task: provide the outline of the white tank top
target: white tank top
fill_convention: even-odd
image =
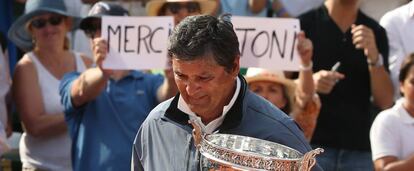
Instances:
[[[36,138],[31,136],[24,132],[21,138],[19,147],[20,157],[24,167],[32,168],[36,168],[57,171],[68,171],[72,170],[71,163],[71,140],[67,132],[57,136],[46,138]],[[59,86],[60,80],[56,79],[40,62],[33,52],[29,52],[28,55],[33,62],[37,72],[41,92],[43,99],[44,109],[46,114],[55,114],[63,112],[63,106],[60,101]],[[82,59],[78,53],[75,53],[76,69],[79,73],[86,69]]]

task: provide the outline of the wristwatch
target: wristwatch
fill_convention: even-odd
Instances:
[[[374,67],[378,67],[383,66],[383,58],[381,54],[380,53],[376,62],[372,62],[369,58],[367,58],[367,62],[369,66]]]

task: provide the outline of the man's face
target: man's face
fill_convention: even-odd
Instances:
[[[175,80],[182,97],[192,111],[203,118],[215,117],[221,115],[224,106],[228,104],[234,93],[236,85],[235,79],[237,76],[239,69],[239,58],[236,58],[234,62],[235,66],[230,72],[226,72],[224,67],[217,64],[211,56],[191,61],[185,61],[177,59],[173,55],[172,63]]]

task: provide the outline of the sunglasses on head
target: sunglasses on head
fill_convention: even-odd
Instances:
[[[52,16],[46,19],[44,18],[42,18],[32,20],[30,24],[35,28],[40,29],[45,27],[48,22],[51,25],[56,26],[62,23],[62,22],[64,18],[63,16]]]
[[[165,4],[165,8],[169,10],[174,14],[176,14],[183,8],[188,9],[186,10],[190,13],[198,12],[201,11],[201,8],[199,3],[197,2],[189,2],[185,3],[167,3]]]
[[[100,30],[101,30],[101,23],[100,18],[99,20],[91,21],[83,31],[85,32],[86,36],[88,36],[90,38],[94,38],[97,31]]]

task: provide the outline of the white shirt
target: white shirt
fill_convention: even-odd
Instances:
[[[240,80],[237,76],[236,83],[236,90],[229,104],[223,107],[223,112],[221,116],[215,119],[206,125],[202,122],[201,117],[197,116],[194,112],[191,111],[187,104],[180,95],[178,102],[177,108],[185,113],[187,113],[192,121],[194,121],[198,123],[205,134],[206,133],[210,134],[212,133],[221,125],[224,120],[225,116],[234,104],[236,100],[240,90],[241,84]]]
[[[394,87],[394,96],[396,100],[400,97],[399,88],[399,84],[398,77],[400,68],[403,61],[406,56],[414,51],[414,45],[413,47],[414,39],[414,1],[411,2],[387,13],[381,18],[380,23],[386,30],[389,43],[390,50],[389,57],[389,66],[391,77]]]
[[[383,111],[377,116],[372,125],[370,132],[371,147],[372,151],[372,156],[374,161],[382,157],[389,156],[393,156],[398,158],[399,160],[404,159],[414,154],[414,119],[403,107],[404,97],[403,99],[398,100],[395,105],[391,108]]]
[[[392,10],[408,2],[407,0],[362,0],[360,6],[361,11],[362,11],[366,14],[372,18],[377,21],[379,21],[382,16],[387,12]]]

